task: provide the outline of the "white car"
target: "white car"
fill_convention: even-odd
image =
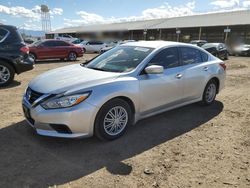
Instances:
[[[62,40],[68,42],[72,42],[77,40],[79,38],[75,38],[70,35],[64,34],[55,34],[54,39]]]
[[[79,44],[76,44],[81,47],[82,47],[84,52],[95,53],[99,53],[102,48],[107,47],[107,44],[103,43],[105,42],[97,41],[84,41]]]
[[[216,96],[224,86],[226,71],[226,66],[224,62],[201,48],[188,44],[160,41],[144,41],[128,43],[116,47],[104,53],[92,60],[87,64],[76,64],[51,70],[38,76],[30,82],[23,98],[23,108],[24,114],[29,124],[35,129],[38,134],[46,136],[70,138],[87,137],[94,135],[101,139],[108,140],[112,140],[122,136],[131,125],[144,118],[169,110],[189,104],[201,101],[203,105],[211,105],[215,100]],[[168,121],[166,118],[166,126],[168,126]],[[175,111],[181,116],[180,111]],[[204,113],[204,118],[208,115]]]

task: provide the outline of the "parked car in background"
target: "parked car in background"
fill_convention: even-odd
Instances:
[[[197,46],[201,47],[203,45],[207,43],[207,41],[205,40],[192,40],[190,43]]]
[[[233,48],[230,52],[230,55],[241,56],[250,56],[250,45],[248,44],[243,44],[238,46],[237,46]]]
[[[79,39],[77,39],[71,42],[73,44],[79,44],[85,40]]]
[[[105,47],[101,49],[99,53],[101,54],[105,52],[110,50],[115,47],[129,42],[136,42],[133,40],[125,40],[123,41],[119,41],[112,46]]]
[[[93,53],[99,53],[99,51],[103,48],[108,46],[103,42],[101,41],[97,41],[91,40],[93,41],[84,41],[79,44],[76,45],[80,46],[83,50],[84,52]]]
[[[71,35],[65,34],[55,34],[54,39],[61,40],[68,42],[72,42],[78,39],[79,38],[72,37]]]
[[[201,47],[213,55],[223,60],[227,60],[229,55],[226,45],[222,43],[207,43],[202,46]]]
[[[66,59],[72,61],[74,61],[78,58],[76,57],[81,57],[83,56],[83,52],[82,48],[73,44],[69,43],[65,41],[59,40],[50,39],[48,40],[41,40],[34,43],[29,46],[30,50],[30,58],[31,56],[34,60],[49,59],[55,59],[57,58],[62,60]]]
[[[213,103],[217,94],[224,86],[226,66],[224,62],[202,49],[193,45],[173,42],[157,41],[142,41],[120,45],[95,58],[87,64],[77,64],[59,68],[42,74],[30,82],[23,98],[23,107],[25,116],[28,122],[36,131],[39,135],[70,138],[96,136],[101,139],[112,140],[122,136],[130,125],[141,119],[175,108],[200,101],[205,105],[209,105]]]
[[[18,31],[16,27],[7,25],[0,25],[0,87],[9,85],[13,80],[15,75],[15,74],[19,74],[26,71],[32,70],[33,68],[34,61],[30,58],[29,57],[29,48],[24,42],[22,37]]]

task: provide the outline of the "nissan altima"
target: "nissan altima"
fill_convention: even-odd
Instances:
[[[139,120],[165,111],[196,102],[200,102],[204,105],[209,105],[213,103],[217,94],[224,86],[226,65],[220,60],[199,47],[189,44],[161,41],[141,41],[121,45],[116,47],[105,53],[95,58],[86,64],[77,64],[51,70],[38,76],[30,82],[23,97],[23,109],[27,122],[36,130],[37,134],[46,136],[70,138],[87,137],[94,135],[103,140],[112,140],[122,136],[130,125],[134,124]]]

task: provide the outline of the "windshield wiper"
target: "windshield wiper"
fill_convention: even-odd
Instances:
[[[103,71],[107,71],[103,69],[102,68],[92,67],[91,67],[87,67],[87,68],[95,70]]]

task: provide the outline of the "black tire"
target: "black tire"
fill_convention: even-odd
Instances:
[[[14,68],[8,63],[6,62],[0,61],[0,71],[4,68],[6,68],[9,73],[9,77],[8,77],[7,81],[3,81],[1,78],[1,74],[0,77],[0,87],[4,87],[7,86],[14,80],[15,72]]]
[[[77,60],[77,56],[76,52],[71,52],[68,54],[68,58],[66,58],[70,61],[76,61]]]
[[[228,58],[229,54],[227,52],[224,57],[224,60],[228,60]]]
[[[84,47],[83,49],[83,53],[86,53],[86,49]]]
[[[217,94],[218,86],[217,82],[213,79],[209,81],[206,86],[204,90],[202,99],[201,104],[207,106],[212,104],[215,100]],[[215,89],[212,89],[214,93],[213,94],[212,93],[210,97],[208,96],[209,90],[208,92],[209,88],[211,91],[211,87]]]
[[[37,58],[35,54],[33,53],[29,53],[29,55],[34,61],[35,62]]]
[[[132,113],[130,105],[125,101],[121,99],[117,98],[115,99],[113,99],[104,104],[99,111],[96,117],[94,127],[94,132],[95,136],[101,140],[112,140],[116,139],[120,137],[125,133],[127,129],[132,123]],[[105,122],[104,121],[105,117],[107,118],[110,111],[116,107],[117,108],[118,108],[122,107],[127,113],[127,123],[123,125],[119,133],[119,131],[114,135],[109,134],[107,130],[104,127]],[[109,132],[112,128],[114,126],[116,126],[114,122],[113,121],[113,126],[110,127],[110,128]]]

